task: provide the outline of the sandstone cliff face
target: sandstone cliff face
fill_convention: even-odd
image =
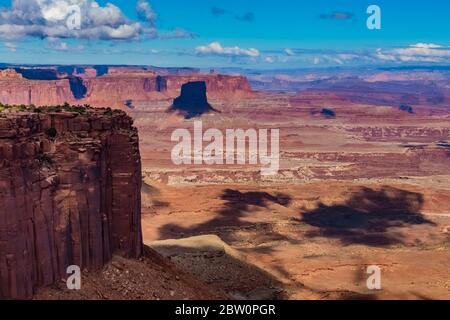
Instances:
[[[167,84],[167,91],[172,95],[179,96],[182,85],[188,82],[200,81],[204,81],[206,84],[207,91],[209,98],[223,98],[230,94],[238,94],[240,93],[245,95],[251,94],[252,90],[246,77],[240,76],[235,76],[215,74],[204,75],[179,76],[168,76],[164,77]]]
[[[141,168],[137,131],[132,125],[132,120],[121,111],[109,112],[102,110],[89,110],[87,114],[65,113],[46,113],[38,114],[22,113],[0,114],[0,299],[30,298],[37,287],[49,285],[67,277],[66,268],[70,265],[77,265],[84,269],[95,270],[100,268],[111,259],[112,254],[116,252],[128,257],[139,257],[142,251],[142,240],[140,224],[140,202]]]
[[[60,80],[49,80],[45,81],[39,80],[30,80],[18,78],[8,78],[4,77],[0,79],[0,102],[4,104],[16,105],[25,104],[27,105],[32,104],[40,106],[63,104],[64,102],[73,103],[75,100],[70,87],[70,83],[68,79]]]
[[[246,77],[221,75],[176,75],[158,76],[150,73],[148,74],[131,74],[107,75],[96,78],[87,79],[84,83],[88,90],[86,97],[83,101],[97,107],[104,107],[108,106],[123,107],[126,100],[132,100],[135,102],[149,101],[163,99],[172,99],[180,95],[182,85],[189,82],[193,82],[202,81],[206,83],[207,93],[209,98],[223,98],[238,94],[243,97],[249,96],[253,93]]]

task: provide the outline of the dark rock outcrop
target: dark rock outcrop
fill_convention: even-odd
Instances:
[[[402,111],[412,114],[414,113],[414,111],[413,107],[412,107],[408,105],[400,105],[399,110]]]
[[[336,116],[336,115],[335,111],[332,110],[328,108],[323,108],[320,113],[321,113],[321,115],[327,118],[335,118]]]
[[[21,299],[30,298],[37,287],[46,286],[67,278],[66,270],[69,265],[77,265],[86,270],[97,270],[103,267],[115,253],[128,257],[139,257],[142,252],[142,241],[140,215],[141,166],[137,130],[133,127],[132,120],[121,111],[87,109],[83,114],[70,112],[50,113],[0,113],[0,299]]]
[[[210,104],[208,103],[206,91],[206,83],[203,81],[196,81],[194,82],[189,82],[182,85],[181,90],[181,95],[175,99],[171,108],[170,107],[170,111],[175,111],[180,113],[187,119],[199,116],[206,113],[210,112],[214,110]]]

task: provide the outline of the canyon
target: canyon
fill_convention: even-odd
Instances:
[[[43,71],[17,71],[11,67],[0,72],[1,103],[62,103],[90,104],[97,109],[78,107],[72,109],[10,112],[7,107],[0,115],[0,251],[8,253],[0,256],[1,297],[46,299],[440,299],[449,297],[450,191],[450,116],[447,73],[422,74],[419,80],[407,72],[315,81],[310,88],[289,83],[286,90],[253,90],[244,76],[203,74],[196,70],[129,67],[84,66],[77,68],[51,67],[43,81]],[[200,121],[203,130],[214,129],[224,133],[228,129],[279,130],[279,173],[263,176],[255,164],[218,161],[214,164],[192,162],[178,165],[172,161],[171,153],[176,143],[170,138],[176,130],[190,131]],[[64,267],[69,263],[84,265],[83,290],[70,292],[59,280],[66,277]],[[376,291],[366,289],[365,269],[370,265],[381,266],[383,289]],[[235,149],[236,157],[245,158],[249,154],[244,142]],[[198,91],[192,95],[181,92],[183,85]],[[190,96],[200,100],[200,108],[189,100]],[[175,105],[184,112],[167,112]]]
[[[450,111],[446,100],[430,104],[425,96],[411,104],[414,113],[401,111],[398,95],[381,94],[383,102],[366,99],[367,91],[355,88],[347,98],[338,91],[329,89],[294,92],[258,92],[252,97],[235,101],[209,99],[210,105],[222,112],[203,114],[201,118],[187,119],[164,113],[165,103],[143,103],[129,112],[140,132],[144,182],[142,192],[142,220],[144,243],[165,256],[182,269],[218,289],[223,289],[235,299],[443,299],[449,298],[450,274],[446,263],[450,258],[449,242],[450,210],[450,151],[449,147]],[[223,132],[229,128],[279,130],[280,167],[277,175],[262,176],[258,165],[242,164],[196,164],[175,165],[171,158],[171,151],[178,142],[171,141],[171,134],[180,129],[191,130],[197,121],[201,121],[203,130],[214,129]],[[366,268],[371,265],[381,266],[383,290],[369,290],[366,286]],[[251,156],[243,142],[235,153],[243,157]],[[333,111],[334,117],[321,113],[324,108]]]

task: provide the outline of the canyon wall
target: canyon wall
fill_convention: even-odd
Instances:
[[[182,85],[189,82],[202,81],[206,83],[208,97],[213,99],[216,98],[226,98],[236,94],[242,97],[251,96],[252,92],[250,85],[245,77],[213,74],[203,75],[199,74],[189,75],[169,75],[165,76],[140,74],[130,74],[125,73],[119,74],[105,75],[101,77],[87,79],[83,82],[87,88],[87,94],[84,101],[94,106],[103,107],[109,106],[122,107],[126,104],[126,101],[131,100],[133,105],[140,102],[167,99],[172,99],[180,95]]]
[[[127,257],[139,257],[142,252],[142,241],[140,221],[140,205],[141,167],[138,134],[130,119],[124,112],[99,109],[88,109],[82,114],[69,112],[53,113],[0,113],[0,299],[19,299],[30,298],[37,287],[46,286],[68,277],[66,270],[69,265],[76,265],[88,270],[97,270],[110,260],[114,252]]]
[[[183,84],[194,81],[206,81],[208,98],[226,98],[233,96],[245,97],[253,94],[246,77],[214,74],[168,75],[158,75],[152,71],[140,72],[121,70],[111,70],[111,73],[96,77],[87,77],[70,76],[64,79],[48,80],[29,80],[14,71],[4,70],[4,74],[0,74],[0,103],[13,105],[22,104],[33,104],[38,106],[62,104],[66,102],[72,104],[89,104],[94,107],[107,107],[124,108],[132,106],[140,102],[175,98],[179,95]]]
[[[33,104],[41,106],[46,105],[53,105],[62,104],[65,102],[71,103],[76,101],[72,93],[69,80],[68,79],[58,80],[30,80],[19,77],[0,77],[0,103],[14,105],[26,104],[25,105]]]

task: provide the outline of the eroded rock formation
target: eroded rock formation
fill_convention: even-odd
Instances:
[[[17,105],[23,104],[27,105],[31,104],[40,105],[55,105],[67,102],[71,103],[75,101],[74,95],[72,93],[69,79],[55,80],[32,80],[24,78],[22,75],[11,69],[6,69],[0,75],[0,102],[4,104]]]
[[[206,89],[206,83],[202,81],[198,81],[194,82],[189,82],[182,85],[181,92],[180,96],[175,99],[173,105],[170,109],[170,111],[180,112],[187,119],[199,116],[205,113],[210,112],[214,110],[208,102],[207,98]]]
[[[111,259],[113,252],[128,257],[139,257],[142,252],[142,240],[140,223],[140,205],[141,167],[138,135],[131,119],[122,112],[101,109],[89,110],[85,113],[0,113],[0,299],[30,298],[35,288],[52,284],[67,277],[66,268],[71,265],[77,265],[84,269],[95,270],[100,268]]]

